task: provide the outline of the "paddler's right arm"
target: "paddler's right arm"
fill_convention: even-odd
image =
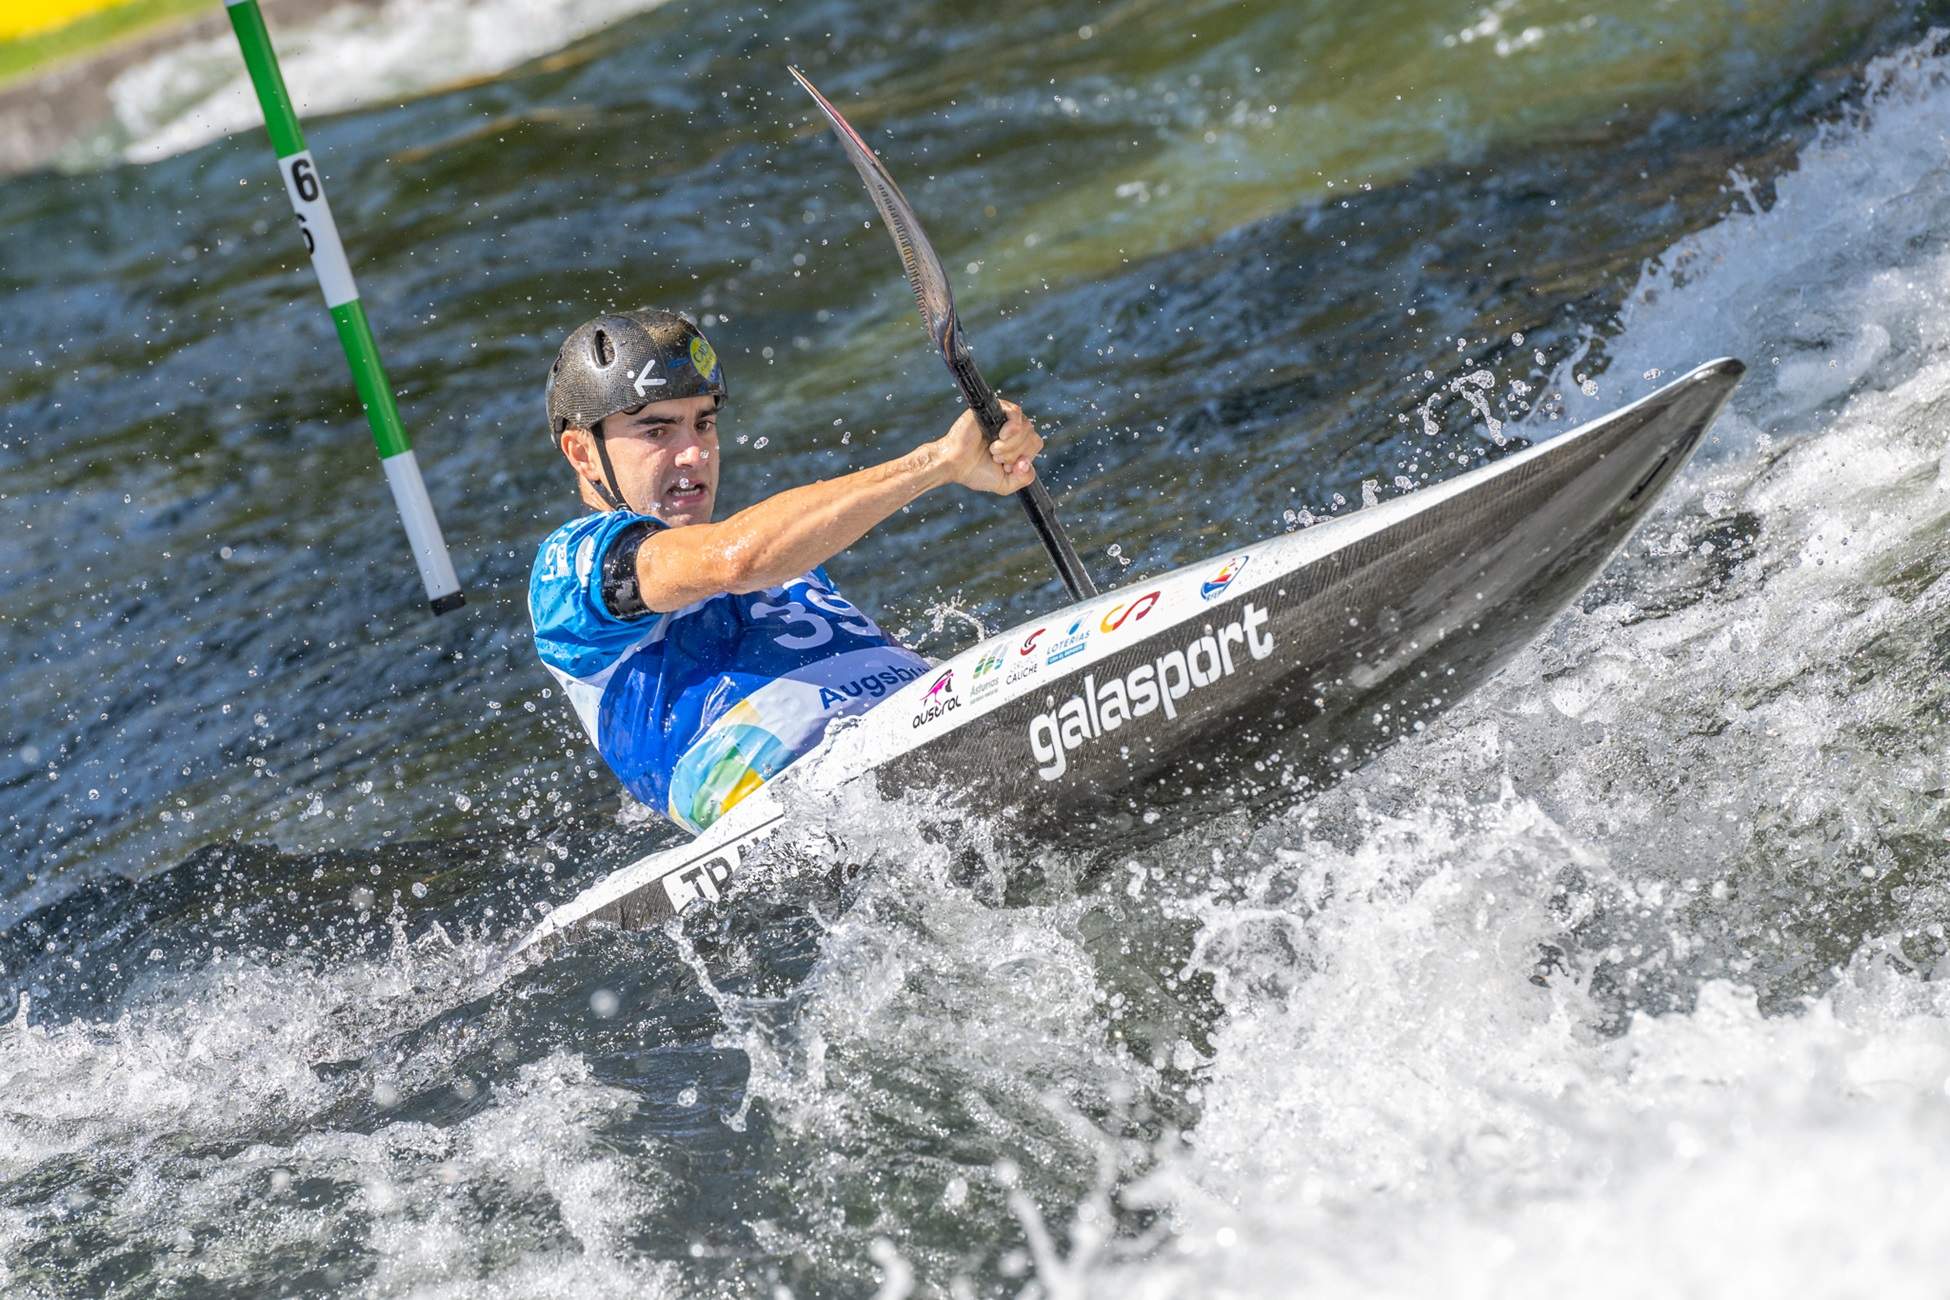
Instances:
[[[945,436],[896,459],[834,479],[820,481],[778,493],[723,520],[658,531],[646,537],[635,552],[638,597],[651,612],[669,612],[726,592],[742,594],[786,583],[833,558],[887,518],[928,491],[951,483],[1006,496],[1035,480],[1034,460],[1044,443],[1018,405],[1004,401],[1008,421],[994,442],[987,442],[973,414],[966,411]]]

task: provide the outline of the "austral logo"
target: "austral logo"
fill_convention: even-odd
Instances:
[[[1167,721],[1177,719],[1179,702],[1195,690],[1210,686],[1235,672],[1240,661],[1235,652],[1242,647],[1255,661],[1267,658],[1274,650],[1274,639],[1266,629],[1269,613],[1247,600],[1241,616],[1213,631],[1209,629],[1183,649],[1173,649],[1121,676],[1099,683],[1091,673],[1083,678],[1078,693],[1029,720],[1028,736],[1041,779],[1054,781],[1067,771],[1069,753],[1122,727],[1126,723],[1162,709]]]
[[[1230,560],[1211,578],[1202,583],[1200,590],[1201,597],[1209,601],[1223,593],[1243,569],[1250,558],[1249,553],[1241,553]]]
[[[1130,602],[1121,602],[1111,607],[1100,620],[1099,628],[1102,632],[1109,633],[1117,630],[1127,622],[1141,621],[1157,603],[1161,594],[1159,590],[1153,590]]]
[[[961,701],[954,693],[953,672],[952,667],[942,672],[931,685],[924,698],[922,710],[914,716],[912,726],[918,728],[943,716],[961,707]]]

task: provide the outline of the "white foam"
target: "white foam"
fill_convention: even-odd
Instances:
[[[1930,639],[1950,615],[1939,533],[1950,510],[1943,466],[1950,353],[1950,61],[1924,48],[1874,64],[1863,108],[1813,142],[1766,211],[1741,211],[1678,245],[1643,273],[1592,397],[1572,396],[1571,419],[1607,410],[1653,386],[1639,376],[1731,352],[1754,366],[1709,456],[1693,468],[1625,563],[1619,600],[1670,600],[1654,620],[1622,603],[1572,615],[1430,734],[1224,856],[1247,895],[1199,903],[1201,961],[1222,978],[1229,1007],[1188,1149],[1165,1148],[1140,1189],[1175,1229],[1162,1255],[1091,1258],[1061,1293],[1224,1296],[1853,1295],[1905,1289],[1950,1267],[1940,1169],[1950,1157],[1950,995],[1889,960],[1893,946],[1941,911],[1928,883],[1894,889],[1892,933],[1849,951],[1850,889],[1894,869],[1887,836],[1934,824],[1947,764],[1928,704],[1943,688]],[[1838,943],[1846,975],[1798,1009],[1762,1015],[1750,984],[1821,975],[1808,943]],[[1750,550],[1725,571],[1702,549],[1729,515],[1750,520]],[[1624,988],[1650,1004],[1616,1038],[1599,1031]],[[1574,949],[1546,988],[1529,981],[1545,944]],[[1577,950],[1580,921],[1610,933]]]
[[[557,1051],[509,1072],[475,1113],[451,1126],[387,1119],[370,1133],[328,1122],[340,1106],[367,1114],[371,1099],[445,1087],[478,1087],[453,1059],[460,1044],[440,1036],[411,1054],[375,1051],[437,1009],[479,994],[485,986],[472,972],[484,951],[452,948],[436,937],[319,971],[303,961],[272,967],[225,957],[131,998],[113,1023],[30,1024],[0,1044],[0,1180],[108,1158],[99,1199],[78,1176],[50,1201],[0,1215],[0,1283],[10,1256],[40,1248],[67,1223],[94,1226],[133,1250],[158,1251],[145,1276],[156,1285],[255,1276],[271,1256],[353,1258],[369,1250],[375,1293],[417,1296],[560,1296],[668,1293],[671,1271],[636,1258],[627,1237],[656,1206],[654,1172],[610,1148],[602,1128],[636,1105],[637,1095],[596,1081],[583,1059]],[[511,1253],[483,1280],[456,1276],[456,1263],[479,1254],[482,1195],[549,1207],[569,1248]],[[288,1125],[298,1134],[286,1145],[258,1138]],[[138,1153],[124,1182],[114,1173],[121,1153]],[[357,1067],[326,1072],[319,1064],[335,1060]]]
[[[407,97],[505,71],[636,13],[655,8],[663,0],[383,0],[379,4],[337,5],[306,21],[273,21],[272,31],[289,90],[301,119]],[[261,115],[232,36],[225,36],[172,49],[120,73],[108,87],[118,123],[131,139],[124,155],[131,162],[150,162],[178,154],[238,131],[261,127]]]
[[[1941,356],[1950,337],[1945,288],[1950,236],[1942,215],[1950,185],[1942,163],[1950,148],[1950,64],[1930,49],[1941,33],[1916,48],[1871,64],[1863,106],[1820,131],[1793,169],[1777,179],[1774,204],[1759,211],[1751,183],[1736,173],[1728,187],[1743,196],[1742,209],[1679,243],[1644,269],[1608,346],[1609,368],[1589,395],[1580,393],[1566,371],[1557,376],[1569,419],[1587,419],[1658,386],[1647,372],[1670,373],[1711,355],[1738,354],[1753,367],[1736,407],[1759,424],[1806,417],[1875,376],[1902,376]]]

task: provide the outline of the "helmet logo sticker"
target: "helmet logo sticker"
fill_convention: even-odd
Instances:
[[[713,346],[699,333],[690,340],[689,353],[692,363],[701,379],[708,381],[717,364],[717,358]]]
[[[633,385],[635,393],[640,397],[644,396],[646,387],[656,387],[665,386],[668,381],[660,377],[656,378],[649,378],[651,372],[655,367],[657,363],[655,358],[651,358],[646,363],[639,374],[633,376]]]

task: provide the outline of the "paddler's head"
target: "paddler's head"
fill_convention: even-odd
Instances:
[[[551,436],[578,474],[582,499],[594,509],[633,509],[674,526],[710,521],[720,474],[716,414],[728,392],[718,355],[692,320],[680,314],[655,308],[598,317],[575,330],[561,346],[547,382],[546,401]]]

